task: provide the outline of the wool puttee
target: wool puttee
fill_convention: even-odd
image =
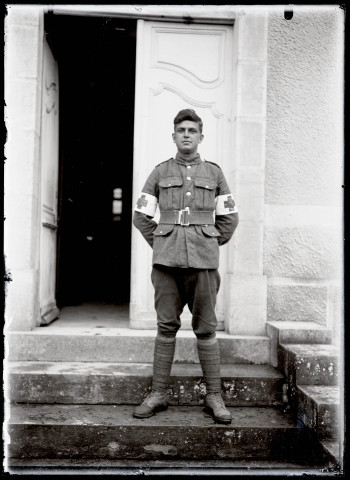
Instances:
[[[199,358],[203,372],[204,380],[206,384],[206,394],[215,393],[221,393],[220,361],[220,354],[218,342],[216,337],[208,339],[197,339],[197,346]]]
[[[175,337],[165,337],[158,334],[155,340],[153,371],[152,390],[163,393],[167,391],[171,369],[173,361],[175,349],[176,339]]]

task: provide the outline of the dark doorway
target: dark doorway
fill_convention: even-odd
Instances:
[[[59,87],[60,115],[60,178],[57,283],[57,302],[59,307],[97,301],[117,304],[128,303],[130,299],[130,283],[133,141],[136,45],[136,22],[103,17],[99,18],[48,14],[45,19],[45,30],[48,41],[58,62],[60,83]]]

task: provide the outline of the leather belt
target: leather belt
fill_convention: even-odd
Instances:
[[[172,224],[185,226],[194,225],[215,225],[213,211],[193,211],[188,208],[180,210],[162,211],[160,213],[160,217],[159,224]]]

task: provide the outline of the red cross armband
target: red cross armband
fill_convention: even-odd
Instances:
[[[216,197],[216,205],[215,214],[218,215],[224,215],[233,213],[237,213],[238,211],[231,193],[224,195],[220,195]]]
[[[135,210],[149,216],[154,217],[156,210],[158,201],[156,197],[152,195],[142,192],[141,193],[141,194],[137,201],[136,205]]]

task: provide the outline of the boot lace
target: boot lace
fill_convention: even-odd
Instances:
[[[151,391],[146,397],[142,403],[147,405],[153,408],[155,406],[166,399],[166,394],[164,393],[153,391]]]
[[[211,399],[216,403],[214,406],[217,413],[228,413],[228,411],[226,407],[222,398],[221,394],[218,393],[208,394],[208,400]]]

